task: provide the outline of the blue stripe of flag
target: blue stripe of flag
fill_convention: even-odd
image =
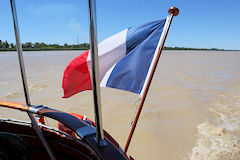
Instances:
[[[132,27],[128,29],[126,42],[127,50],[126,56],[119,61],[115,66],[111,74],[110,75],[106,85],[108,87],[116,88],[136,93],[140,93],[147,75],[154,53],[161,35],[163,30],[166,19],[155,21],[136,27]]]

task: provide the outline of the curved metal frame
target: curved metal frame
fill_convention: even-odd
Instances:
[[[53,109],[49,108],[45,106],[30,106],[30,107],[20,103],[4,101],[0,101],[0,106],[19,110],[24,111],[43,116],[51,118],[60,122],[67,126],[69,128],[77,134],[82,140],[84,142],[92,148],[97,154],[102,159],[106,160],[117,159],[122,160],[126,160],[129,158],[118,148],[115,147],[113,143],[109,139],[105,137],[105,141],[108,145],[104,147],[99,147],[95,140],[96,135],[96,131],[95,127],[90,125],[82,120],[79,119],[67,113]]]

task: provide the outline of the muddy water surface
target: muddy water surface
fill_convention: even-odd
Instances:
[[[183,159],[201,160],[204,159],[217,159],[221,160],[230,159],[240,159],[240,62],[240,52],[220,51],[222,52],[210,51],[164,51],[162,55],[148,95],[141,116],[128,152],[131,155],[136,159],[176,160]],[[79,51],[45,51],[43,52],[25,52],[24,57],[27,75],[32,104],[42,104],[59,110],[87,115],[88,118],[94,119],[92,103],[92,95],[91,91],[85,91],[67,99],[62,99],[63,92],[61,88],[62,77],[64,69],[71,59],[83,52]],[[138,95],[122,91],[109,88],[101,88],[102,98],[103,122],[104,127],[120,144],[124,148],[125,143],[130,129],[130,124],[136,111],[136,106],[138,103]],[[20,76],[17,56],[15,52],[0,52],[0,99],[19,102],[25,102]],[[6,117],[26,120],[28,119],[24,113],[6,109],[0,109],[0,117]],[[57,126],[52,121],[52,126]]]

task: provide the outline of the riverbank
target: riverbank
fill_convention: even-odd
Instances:
[[[56,51],[69,50],[67,51],[76,50],[87,50],[90,48],[88,47],[74,48],[70,47],[72,48],[57,48],[51,47],[47,47],[45,48],[23,48],[23,51]],[[164,47],[163,50],[171,50],[175,51],[179,50],[182,51],[187,50],[192,51],[190,50],[195,51],[240,51],[240,50],[229,50],[213,48],[209,49],[203,48],[193,48],[177,47]],[[0,48],[0,52],[12,51],[16,51],[16,48]]]
[[[54,51],[69,50],[87,50],[90,48],[23,48],[23,51]],[[12,51],[16,51],[16,48],[0,48],[0,52]]]

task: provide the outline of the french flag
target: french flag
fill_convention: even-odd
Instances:
[[[149,71],[153,58],[156,53],[156,49],[159,44],[161,37],[167,19],[163,19],[144,24],[136,27],[131,27],[120,32],[106,39],[98,45],[99,66],[100,82],[100,87],[108,87],[115,88],[132,92],[140,94]],[[64,93],[63,98],[67,98],[79,92],[92,89],[91,78],[91,62],[90,49],[77,57],[70,62],[66,68],[64,72],[62,86]]]

